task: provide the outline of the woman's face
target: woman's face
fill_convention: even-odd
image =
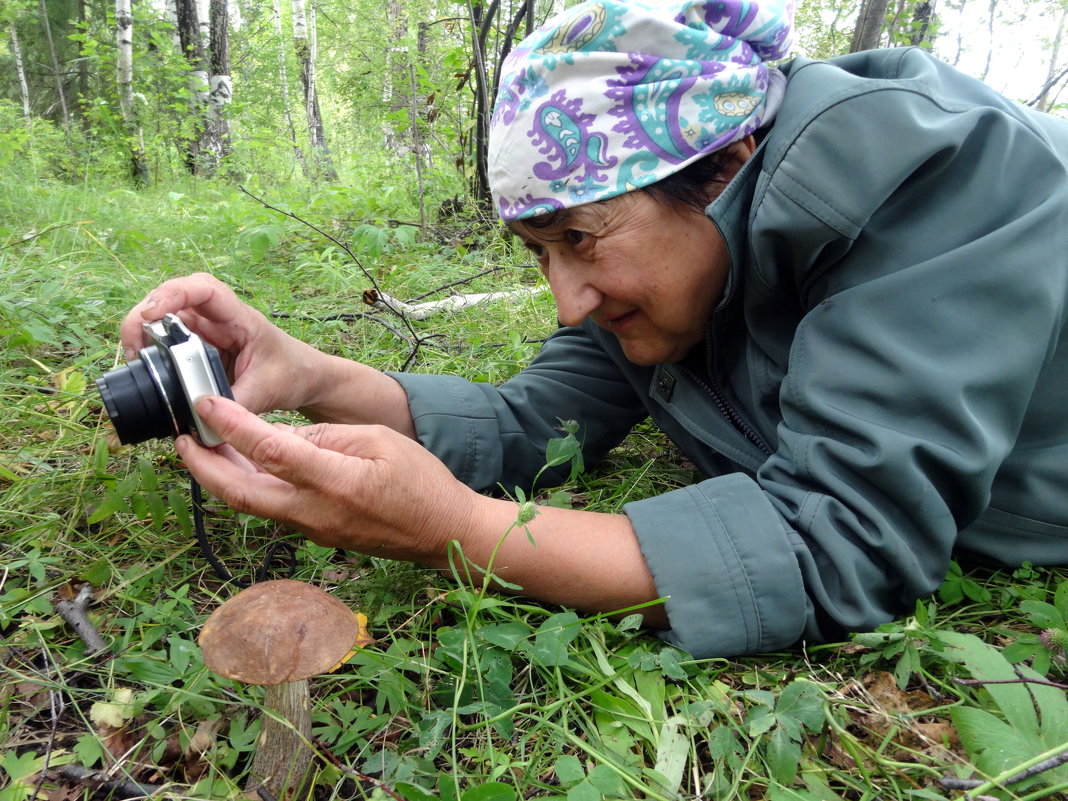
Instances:
[[[678,361],[703,338],[704,328],[723,293],[730,265],[726,246],[716,226],[699,210],[638,190],[600,202],[582,205],[560,212],[547,227],[539,228],[515,222],[509,224],[536,257],[556,300],[560,322],[573,327],[588,318],[617,337],[628,359],[639,366]],[[709,198],[736,174],[757,147],[751,135],[718,152],[722,166],[717,187],[710,187]]]
[[[560,322],[573,327],[588,318],[617,337],[629,361],[644,366],[678,361],[702,339],[704,328],[722,294],[729,267],[728,253],[716,226],[700,211],[656,198],[639,190],[604,201],[580,206],[561,212],[549,227],[535,228],[517,223],[509,224],[535,255],[556,300]]]

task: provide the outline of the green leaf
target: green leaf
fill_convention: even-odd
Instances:
[[[571,611],[551,615],[539,627],[529,654],[532,661],[543,666],[561,666],[568,664],[568,647],[579,633],[578,616]]]
[[[470,788],[461,794],[461,801],[515,801],[517,795],[514,787],[500,782],[489,782],[485,784]]]
[[[532,629],[528,624],[516,621],[506,623],[489,625],[477,629],[478,636],[487,642],[510,651],[514,650],[518,645],[531,635]]]
[[[668,795],[675,796],[681,787],[685,768],[689,754],[690,740],[680,728],[684,720],[679,716],[672,716],[661,727],[654,770],[663,777],[665,781],[662,788]]]
[[[603,795],[592,783],[585,779],[568,789],[566,796],[567,801],[601,801]]]
[[[403,781],[398,781],[394,786],[401,798],[405,799],[405,801],[438,801],[439,797],[437,794],[428,791],[412,783]]]
[[[20,782],[39,770],[39,758],[35,751],[31,750],[26,751],[20,755],[16,755],[13,750],[8,750],[0,760],[0,767],[7,775],[12,783]]]
[[[1016,730],[1038,734],[1039,724],[1029,688],[1019,682],[1014,668],[999,651],[988,645],[974,635],[959,632],[945,631],[940,634],[942,642],[947,646],[943,656],[966,667],[974,679],[990,682],[1007,680],[1015,683],[1000,684],[988,683],[984,685],[985,690],[989,693],[1009,724]]]
[[[976,707],[958,706],[951,709],[951,717],[962,744],[980,769],[988,775],[995,775],[1014,764],[1018,764],[1045,750],[1036,734],[1016,729],[990,712]]]
[[[100,740],[95,735],[89,734],[80,735],[71,750],[76,758],[78,763],[91,768],[101,763],[106,755],[106,752]]]
[[[790,784],[796,776],[800,759],[800,742],[793,739],[780,727],[772,731],[767,741],[766,752],[767,764],[773,778],[784,784]]]
[[[1028,616],[1031,621],[1039,629],[1055,628],[1068,628],[1064,616],[1056,606],[1035,600],[1024,600],[1019,605],[1020,611]]]
[[[775,707],[775,712],[778,717],[789,716],[799,721],[809,732],[817,732],[821,730],[825,721],[823,706],[823,694],[819,687],[811,682],[798,678],[785,688],[780,695]]]
[[[573,755],[566,754],[557,758],[554,767],[554,771],[559,781],[566,786],[580,781],[585,778],[585,772],[579,759]]]

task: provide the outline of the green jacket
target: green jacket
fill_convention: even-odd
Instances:
[[[1068,564],[1068,123],[1027,110],[914,48],[859,53],[826,62],[797,59],[784,66],[789,80],[783,105],[758,151],[708,210],[728,244],[733,266],[726,292],[707,327],[706,344],[681,363],[642,368],[627,362],[613,336],[593,325],[558,330],[527,369],[498,388],[439,376],[401,375],[421,441],[473,488],[528,486],[560,418],[580,421],[587,457],[603,456],[638,421],[650,415],[709,478],[699,483],[625,506],[672,623],[665,637],[697,656],[742,654],[832,638],[887,622],[939,587],[951,557],[1003,564]]]

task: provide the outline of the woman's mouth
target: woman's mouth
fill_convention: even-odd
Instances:
[[[605,318],[604,327],[611,332],[618,335],[625,332],[634,325],[638,315],[638,310],[635,309],[625,313]]]

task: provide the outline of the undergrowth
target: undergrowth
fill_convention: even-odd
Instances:
[[[407,300],[468,277],[459,292],[510,289],[540,280],[492,222],[452,219],[418,232],[401,200],[391,209],[356,185],[263,198],[320,226],[337,244],[231,187],[203,183],[154,191],[20,182],[9,176],[0,195],[0,373],[3,377],[0,411],[0,663],[0,801],[104,796],[104,788],[131,780],[189,798],[238,798],[259,728],[261,691],[210,674],[194,641],[201,622],[231,591],[213,574],[192,540],[187,481],[167,442],[116,448],[101,413],[92,380],[118,363],[116,325],[129,306],[160,280],[194,270],[212,271],[291,333],[330,351],[384,368],[455,372],[476,380],[502,381],[526,364],[553,326],[552,301],[546,296],[418,321],[419,348],[359,313],[368,280],[339,243],[352,250],[382,291]],[[268,547],[281,536],[297,548],[295,578],[325,587],[368,618],[372,642],[314,685],[313,731],[318,758],[316,797],[510,801],[521,798],[614,799],[924,799],[975,796],[1027,799],[1061,796],[1068,785],[1068,767],[1056,767],[1019,780],[1020,770],[1068,752],[1068,710],[1064,695],[1068,574],[1064,570],[968,571],[955,566],[938,596],[920,602],[913,615],[845,642],[750,658],[697,660],[640,630],[634,615],[592,618],[488,591],[481,583],[315,546],[270,524],[209,504],[212,546],[232,571],[245,576],[266,560]],[[608,461],[537,501],[602,511],[694,481],[694,470],[655,429],[642,426]],[[85,585],[92,588],[91,620],[108,647],[95,656],[55,613]],[[94,770],[111,785],[64,780],[57,771],[66,764]]]

